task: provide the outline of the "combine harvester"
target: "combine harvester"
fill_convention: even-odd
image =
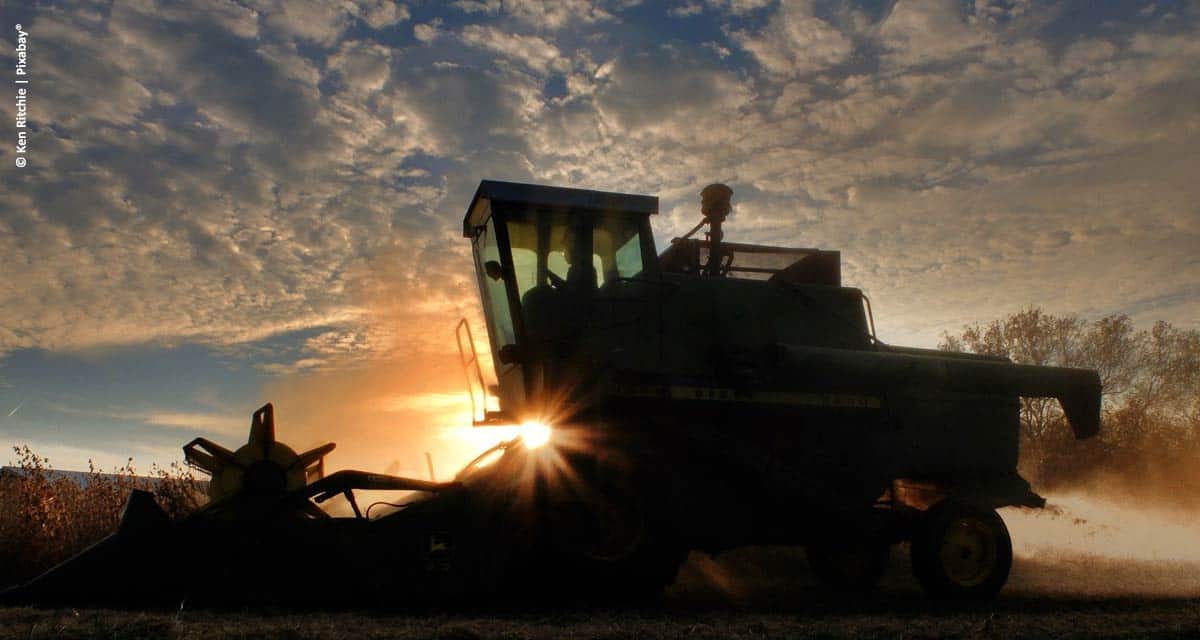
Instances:
[[[690,549],[713,553],[748,545],[803,545],[816,575],[839,589],[868,589],[880,578],[892,545],[910,541],[913,572],[931,596],[990,599],[1004,586],[1012,563],[1011,540],[996,508],[1045,503],[1018,474],[1019,396],[1057,397],[1077,439],[1099,432],[1101,382],[1093,370],[1015,365],[1006,359],[886,345],[876,338],[868,298],[841,282],[838,251],[724,243],[722,225],[730,209],[731,190],[714,184],[702,192],[702,223],[658,254],[649,222],[659,203],[652,197],[483,180],[466,212],[462,233],[472,244],[497,385],[486,387],[468,325],[460,322],[457,333],[477,425],[548,424],[548,438],[516,438],[487,452],[449,482],[438,483],[357,471],[322,472],[331,444],[300,454],[275,440],[272,406],[255,412],[248,443],[234,452],[199,437],[184,447],[187,461],[211,474],[209,505],[185,520],[171,523],[147,493],[131,495],[117,533],[5,597],[9,602],[274,602],[392,606],[530,594],[599,598],[652,596],[672,581]],[[382,515],[359,509],[356,491],[406,491],[403,507]],[[349,500],[354,516],[332,517],[317,505],[339,495]],[[705,239],[690,237],[707,224]]]

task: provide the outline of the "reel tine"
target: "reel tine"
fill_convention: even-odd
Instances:
[[[289,470],[300,469],[306,469],[313,464],[319,461],[336,447],[336,443],[328,443],[305,452],[299,455],[296,461],[289,466]]]
[[[183,447],[186,462],[203,470],[213,475],[226,466],[243,467],[237,460],[233,452],[203,437],[197,437]]]
[[[271,445],[275,442],[275,430],[273,404],[269,402],[253,413],[248,444],[260,446],[265,460],[270,454]]]

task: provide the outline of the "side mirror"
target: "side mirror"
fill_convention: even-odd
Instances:
[[[521,364],[525,359],[523,350],[515,344],[510,344],[502,346],[497,354],[502,364]]]
[[[484,263],[484,270],[486,275],[493,280],[497,281],[501,281],[503,277],[503,270],[499,262],[494,260],[489,260]]]

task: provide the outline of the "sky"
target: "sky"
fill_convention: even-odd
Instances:
[[[426,476],[425,451],[446,476],[494,437],[473,430],[452,330],[465,315],[484,336],[462,215],[481,178],[658,195],[661,213],[653,221],[659,246],[698,222],[699,189],[718,180],[735,189],[727,240],[841,250],[844,282],[870,295],[879,336],[890,343],[933,347],[943,333],[1029,307],[1092,318],[1122,312],[1142,326],[1164,319],[1182,328],[1200,328],[1200,3],[1159,1],[923,0],[843,2],[744,0],[501,2],[257,1],[0,3],[3,80],[14,94],[19,24],[27,35],[28,165],[16,167],[15,100],[0,101],[4,155],[0,177],[0,464],[13,459],[10,447],[27,443],[62,469],[176,461],[181,444],[200,434],[233,447],[244,440],[252,410],[273,400],[281,438],[298,449],[336,440],[329,465]]]

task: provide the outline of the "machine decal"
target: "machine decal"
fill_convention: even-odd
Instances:
[[[727,388],[668,385],[623,385],[616,388],[616,395],[626,397],[746,403],[841,408],[883,409],[883,399],[878,396],[862,394],[771,391],[752,391]]]
[[[427,569],[432,572],[444,572],[450,569],[453,559],[453,540],[451,535],[446,532],[438,531],[427,534],[425,547],[426,563]]]

